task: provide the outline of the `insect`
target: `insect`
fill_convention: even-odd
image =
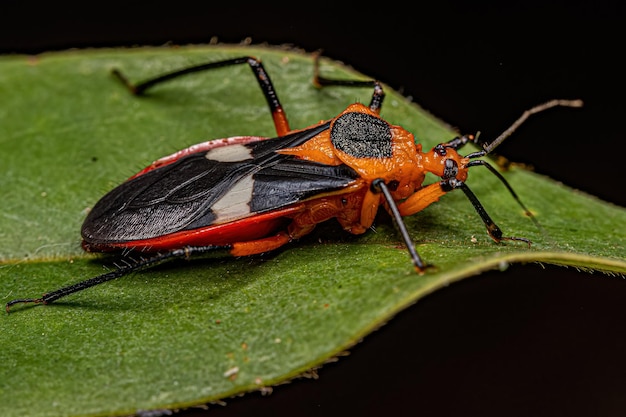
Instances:
[[[45,294],[39,298],[19,298],[6,303],[7,313],[14,304],[29,303],[48,304],[68,295],[174,258],[185,258],[222,250],[234,256],[246,256],[272,251],[311,232],[317,224],[335,218],[346,231],[353,234],[363,234],[372,226],[379,208],[383,206],[393,218],[417,272],[423,273],[428,267],[416,251],[403,219],[424,209],[454,189],[461,189],[469,199],[494,241],[511,240],[530,244],[529,239],[504,235],[466,183],[469,167],[484,166],[498,177],[525,211],[530,215],[508,183],[497,170],[480,158],[491,152],[531,115],[556,106],[579,107],[583,103],[578,100],[553,100],[528,110],[508,129],[482,149],[462,156],[458,150],[475,139],[470,135],[460,136],[424,152],[411,133],[382,119],[380,113],[385,95],[381,82],[331,79],[319,75],[319,54],[314,61],[314,84],[319,87],[337,86],[374,88],[369,106],[355,102],[334,118],[300,130],[292,130],[271,80],[260,60],[249,56],[191,66],[134,85],[118,69],[112,72],[132,94],[140,96],[156,85],[187,74],[238,65],[249,65],[269,106],[277,137],[238,136],[200,143],[157,160],[102,197],[89,213],[82,227],[82,247],[89,252],[139,253],[138,258],[127,257],[124,264],[112,271]],[[441,179],[437,182],[424,185],[425,173],[433,173]]]

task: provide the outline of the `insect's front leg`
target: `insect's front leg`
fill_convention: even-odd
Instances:
[[[458,136],[454,138],[448,142],[442,143],[437,146],[441,146],[445,148],[452,148],[456,150],[458,150],[465,146],[466,144],[471,142],[475,140],[475,137],[472,135],[464,135],[462,136]]]
[[[420,189],[405,200],[397,205],[402,216],[408,216],[423,210],[431,204],[439,200],[440,197],[446,194],[446,193],[439,182],[428,185]]]

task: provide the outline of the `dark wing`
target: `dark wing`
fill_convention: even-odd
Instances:
[[[250,142],[244,145],[231,145],[204,152],[195,153],[131,179],[106,194],[94,207],[83,224],[82,235],[85,241],[95,244],[103,244],[148,239],[179,231],[196,229],[216,224],[220,224],[284,207],[320,193],[340,189],[353,182],[357,177],[356,172],[347,166],[328,166],[306,161],[298,160],[291,156],[276,154],[276,150],[301,144],[329,127],[327,123],[316,127],[281,137]]]

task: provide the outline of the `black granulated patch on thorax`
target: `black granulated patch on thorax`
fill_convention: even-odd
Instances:
[[[390,126],[384,121],[369,114],[356,112],[353,112],[344,114],[335,120],[331,130],[331,141],[335,147],[345,153],[358,158],[390,158],[392,155],[392,138]]]

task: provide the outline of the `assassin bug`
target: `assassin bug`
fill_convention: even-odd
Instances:
[[[358,103],[352,104],[336,117],[299,130],[291,130],[271,80],[260,61],[252,57],[242,57],[188,67],[134,85],[118,69],[112,72],[132,94],[139,96],[156,85],[187,74],[224,67],[247,64],[251,69],[270,109],[277,137],[238,136],[200,143],[157,160],[100,199],[89,213],[82,227],[82,247],[89,252],[138,252],[143,254],[135,260],[129,257],[115,270],[34,298],[15,299],[6,304],[6,310],[18,303],[50,303],[65,296],[173,258],[184,258],[225,249],[233,256],[254,255],[274,250],[311,232],[317,224],[335,217],[345,230],[353,234],[362,234],[371,228],[380,205],[384,206],[394,219],[416,270],[422,274],[428,266],[417,253],[402,218],[419,212],[450,191],[461,188],[485,224],[489,235],[494,241],[511,240],[531,244],[528,239],[504,235],[466,184],[469,167],[485,166],[498,177],[529,216],[529,212],[503,177],[486,161],[479,159],[492,151],[532,114],[557,106],[578,107],[583,104],[577,100],[553,100],[528,110],[508,129],[481,150],[462,156],[457,152],[475,138],[470,135],[457,137],[424,153],[411,133],[382,119],[380,113],[385,94],[379,81],[335,80],[319,75],[319,55],[315,55],[314,82],[316,86],[370,87],[374,89],[369,106]],[[427,171],[440,177],[440,181],[427,185],[423,184]]]

